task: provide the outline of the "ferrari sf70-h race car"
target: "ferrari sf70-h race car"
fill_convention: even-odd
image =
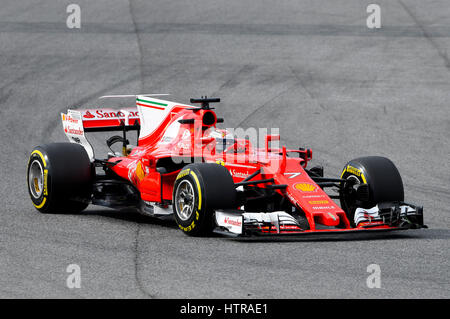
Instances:
[[[221,102],[216,98],[191,99],[192,106],[156,98],[152,95],[136,95],[136,106],[118,110],[102,108],[78,110],[68,110],[67,114],[61,114],[64,131],[71,143],[54,143],[37,146],[32,150],[28,164],[28,189],[33,204],[41,213],[80,212],[90,204],[120,209],[132,207],[147,215],[158,217],[172,214],[181,231],[189,235],[200,236],[216,232],[236,237],[293,235],[397,230],[424,227],[422,207],[404,202],[404,188],[399,172],[389,159],[377,156],[363,157],[348,161],[338,179],[325,177],[321,166],[306,168],[312,157],[312,150],[303,148],[291,149],[275,147],[281,136],[267,133],[258,148],[247,138],[239,138],[228,130],[217,129],[216,124],[223,122],[210,107],[210,103]],[[109,138],[106,143],[111,150],[105,158],[97,159],[85,133],[116,131],[120,133]],[[132,147],[127,137],[128,131],[137,131],[137,146]],[[120,151],[113,151],[113,144],[120,145]]]

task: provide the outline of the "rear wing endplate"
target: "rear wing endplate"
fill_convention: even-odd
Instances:
[[[95,158],[94,153],[92,146],[87,139],[85,135],[85,131],[83,125],[82,116],[82,112],[73,110],[68,110],[67,114],[61,113],[62,122],[64,131],[66,135],[71,143],[75,143],[81,145],[86,151],[89,157],[91,162],[93,162]]]

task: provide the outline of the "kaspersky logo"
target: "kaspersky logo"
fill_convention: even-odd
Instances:
[[[298,183],[294,185],[295,189],[296,189],[302,192],[313,192],[317,191],[317,187],[315,185],[308,183]]]
[[[239,220],[235,220],[228,218],[230,217],[225,217],[224,222],[226,224],[232,225],[234,226],[238,226],[238,227],[242,225],[241,221]]]

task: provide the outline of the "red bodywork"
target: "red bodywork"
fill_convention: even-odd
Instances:
[[[210,132],[216,131],[217,115],[212,111],[185,105],[174,105],[171,110],[154,130],[145,136],[140,136],[138,146],[134,147],[127,156],[109,158],[108,162],[117,163],[111,168],[117,175],[132,182],[141,194],[141,199],[148,202],[164,204],[170,203],[175,180],[182,167],[166,173],[161,173],[157,168],[159,160],[170,158],[177,159],[194,159],[221,164],[228,169],[236,184],[261,168],[261,173],[253,178],[258,179],[274,179],[274,184],[287,185],[285,189],[275,190],[281,195],[287,197],[292,204],[304,212],[311,228],[305,231],[298,228],[298,232],[337,231],[361,230],[365,228],[352,228],[343,210],[331,199],[327,193],[312,180],[304,169],[307,165],[313,154],[310,150],[293,150],[284,148],[270,149],[270,143],[275,140],[279,140],[279,135],[266,135],[264,147],[260,148],[253,147],[247,139],[235,139],[235,143],[224,152],[216,151],[216,140]],[[85,128],[116,126],[120,124],[120,116],[105,117],[106,112],[102,112],[103,117],[98,121],[99,114],[93,114],[94,110],[85,110],[83,114],[83,124]],[[180,119],[191,120],[180,124],[177,134],[167,141],[163,139],[169,127]],[[130,125],[141,123],[135,108],[129,117]],[[291,224],[287,229],[280,228],[280,233],[296,231]],[[372,225],[371,229],[380,229],[393,228],[385,225]],[[136,103],[141,107],[159,108],[161,106]],[[271,229],[261,230],[270,233],[277,231]],[[315,227],[319,224],[330,227]],[[205,117],[209,119],[205,124]]]

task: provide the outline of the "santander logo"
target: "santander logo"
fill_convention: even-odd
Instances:
[[[65,132],[69,134],[82,135],[84,134],[84,131],[80,129],[75,129],[70,127],[66,127],[64,130]]]
[[[88,111],[87,110],[83,116],[85,118],[86,118],[90,119],[96,117]]]
[[[97,110],[92,110],[92,114],[90,110],[85,110],[83,116],[84,119],[111,119],[124,118],[125,114],[121,111],[114,110],[110,109],[99,109]],[[133,109],[134,110],[127,110],[129,113],[129,118],[132,119],[138,119],[139,117],[138,111]]]

